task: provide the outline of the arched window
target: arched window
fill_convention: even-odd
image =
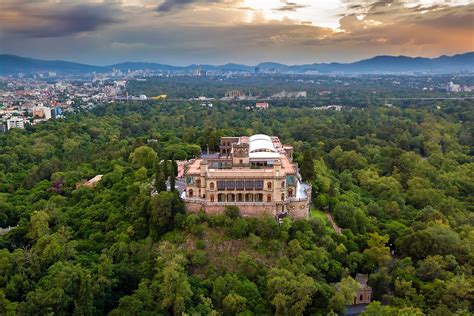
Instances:
[[[210,197],[210,201],[213,202],[214,202],[215,199],[214,194],[211,194]]]
[[[267,189],[269,189],[269,191],[272,187],[272,183],[271,182],[267,182]]]
[[[289,198],[293,197],[293,189],[289,188],[291,189],[288,189],[288,196]]]
[[[281,184],[281,188],[285,188],[285,181],[282,181]]]
[[[268,194],[267,197],[267,202],[271,202],[272,201],[272,197],[271,194]]]
[[[249,193],[248,192],[245,196],[245,201],[248,202],[253,202],[253,194]]]
[[[238,193],[237,196],[237,201],[239,202],[243,202],[244,200],[244,195],[242,193]]]
[[[214,186],[214,182],[210,182],[210,190],[214,190],[215,184]]]
[[[363,295],[361,293],[360,297],[360,301],[364,300],[363,299]]]
[[[281,201],[284,201],[285,200],[285,196],[283,192],[281,195]]]
[[[227,202],[234,202],[235,200],[235,195],[231,193],[230,193],[228,194],[227,195]]]
[[[199,179],[196,180],[196,185],[198,188],[201,187],[201,180]]]
[[[218,202],[225,202],[226,200],[226,195],[224,193],[220,193],[219,195],[218,193]]]
[[[189,197],[193,197],[193,191],[191,188],[189,191]]]
[[[256,194],[255,195],[255,201],[258,202],[263,202],[263,194],[259,193],[258,193]]]

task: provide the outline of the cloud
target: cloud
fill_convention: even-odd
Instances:
[[[39,58],[70,59],[85,62],[106,64],[128,60],[137,61],[151,61],[174,64],[208,63],[212,64],[234,62],[251,64],[271,60],[288,63],[307,63],[325,61],[349,61],[370,57],[378,54],[434,56],[444,54],[452,54],[473,50],[474,44],[472,38],[474,5],[454,5],[437,2],[431,5],[422,5],[415,0],[403,1],[344,1],[344,6],[331,12],[331,19],[339,20],[339,25],[332,28],[320,26],[319,14],[323,11],[315,2],[299,0],[282,1],[274,0],[272,5],[262,9],[261,0],[250,1],[234,0],[122,0],[84,0],[81,5],[72,0],[0,0],[0,41],[9,45],[0,45],[0,51]],[[279,4],[282,8],[288,5],[294,10],[274,11]],[[297,7],[310,2],[309,7]]]
[[[285,4],[279,8],[273,9],[274,11],[293,12],[298,10],[299,9],[307,8],[308,6],[309,5],[304,5],[292,2],[285,1],[281,1]]]
[[[164,2],[157,7],[156,11],[161,12],[169,12],[176,8],[177,7],[181,7],[197,3],[216,3],[221,1],[223,0],[170,0],[165,0]]]
[[[474,13],[474,4],[453,6],[444,4],[436,4],[425,6],[415,3],[410,3],[402,1],[391,1],[387,0],[370,3],[365,3],[363,9],[358,8],[350,13],[341,17],[340,22],[340,27],[344,32],[339,33],[327,39],[328,43],[349,44],[353,48],[366,46],[376,53],[383,50],[390,54],[401,54],[429,56],[470,51],[474,50],[474,42],[472,32],[474,25],[472,17]]]
[[[109,24],[117,23],[119,19],[117,18],[118,10],[114,5],[104,4],[86,4],[72,5],[68,3],[54,3],[47,1],[43,2],[18,0],[13,2],[9,1],[2,2],[0,5],[0,29],[2,33],[7,35],[31,38],[54,37],[60,37],[85,32],[95,31]]]

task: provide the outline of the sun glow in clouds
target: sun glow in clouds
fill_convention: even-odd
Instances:
[[[258,16],[268,21],[283,21],[287,20],[298,21],[299,23],[308,24],[336,29],[339,25],[339,17],[337,16],[342,10],[344,6],[341,0],[326,0],[322,1],[306,0],[292,0],[288,1],[276,0],[244,0],[241,5],[243,7],[247,7],[253,9],[253,12],[249,10],[249,21],[253,20],[252,15]]]

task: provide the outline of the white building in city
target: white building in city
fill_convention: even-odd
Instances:
[[[7,118],[6,124],[7,122],[7,130],[9,130],[13,128],[17,128],[24,129],[25,123],[25,119],[20,117],[12,117],[8,119]]]

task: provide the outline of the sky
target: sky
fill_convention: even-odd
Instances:
[[[349,62],[381,55],[397,55],[434,57],[474,51],[474,0],[287,0],[0,0],[0,52],[36,58],[68,60],[99,65],[103,65],[126,61],[145,61],[176,65],[241,63],[251,65],[267,61],[295,64],[322,62]]]

